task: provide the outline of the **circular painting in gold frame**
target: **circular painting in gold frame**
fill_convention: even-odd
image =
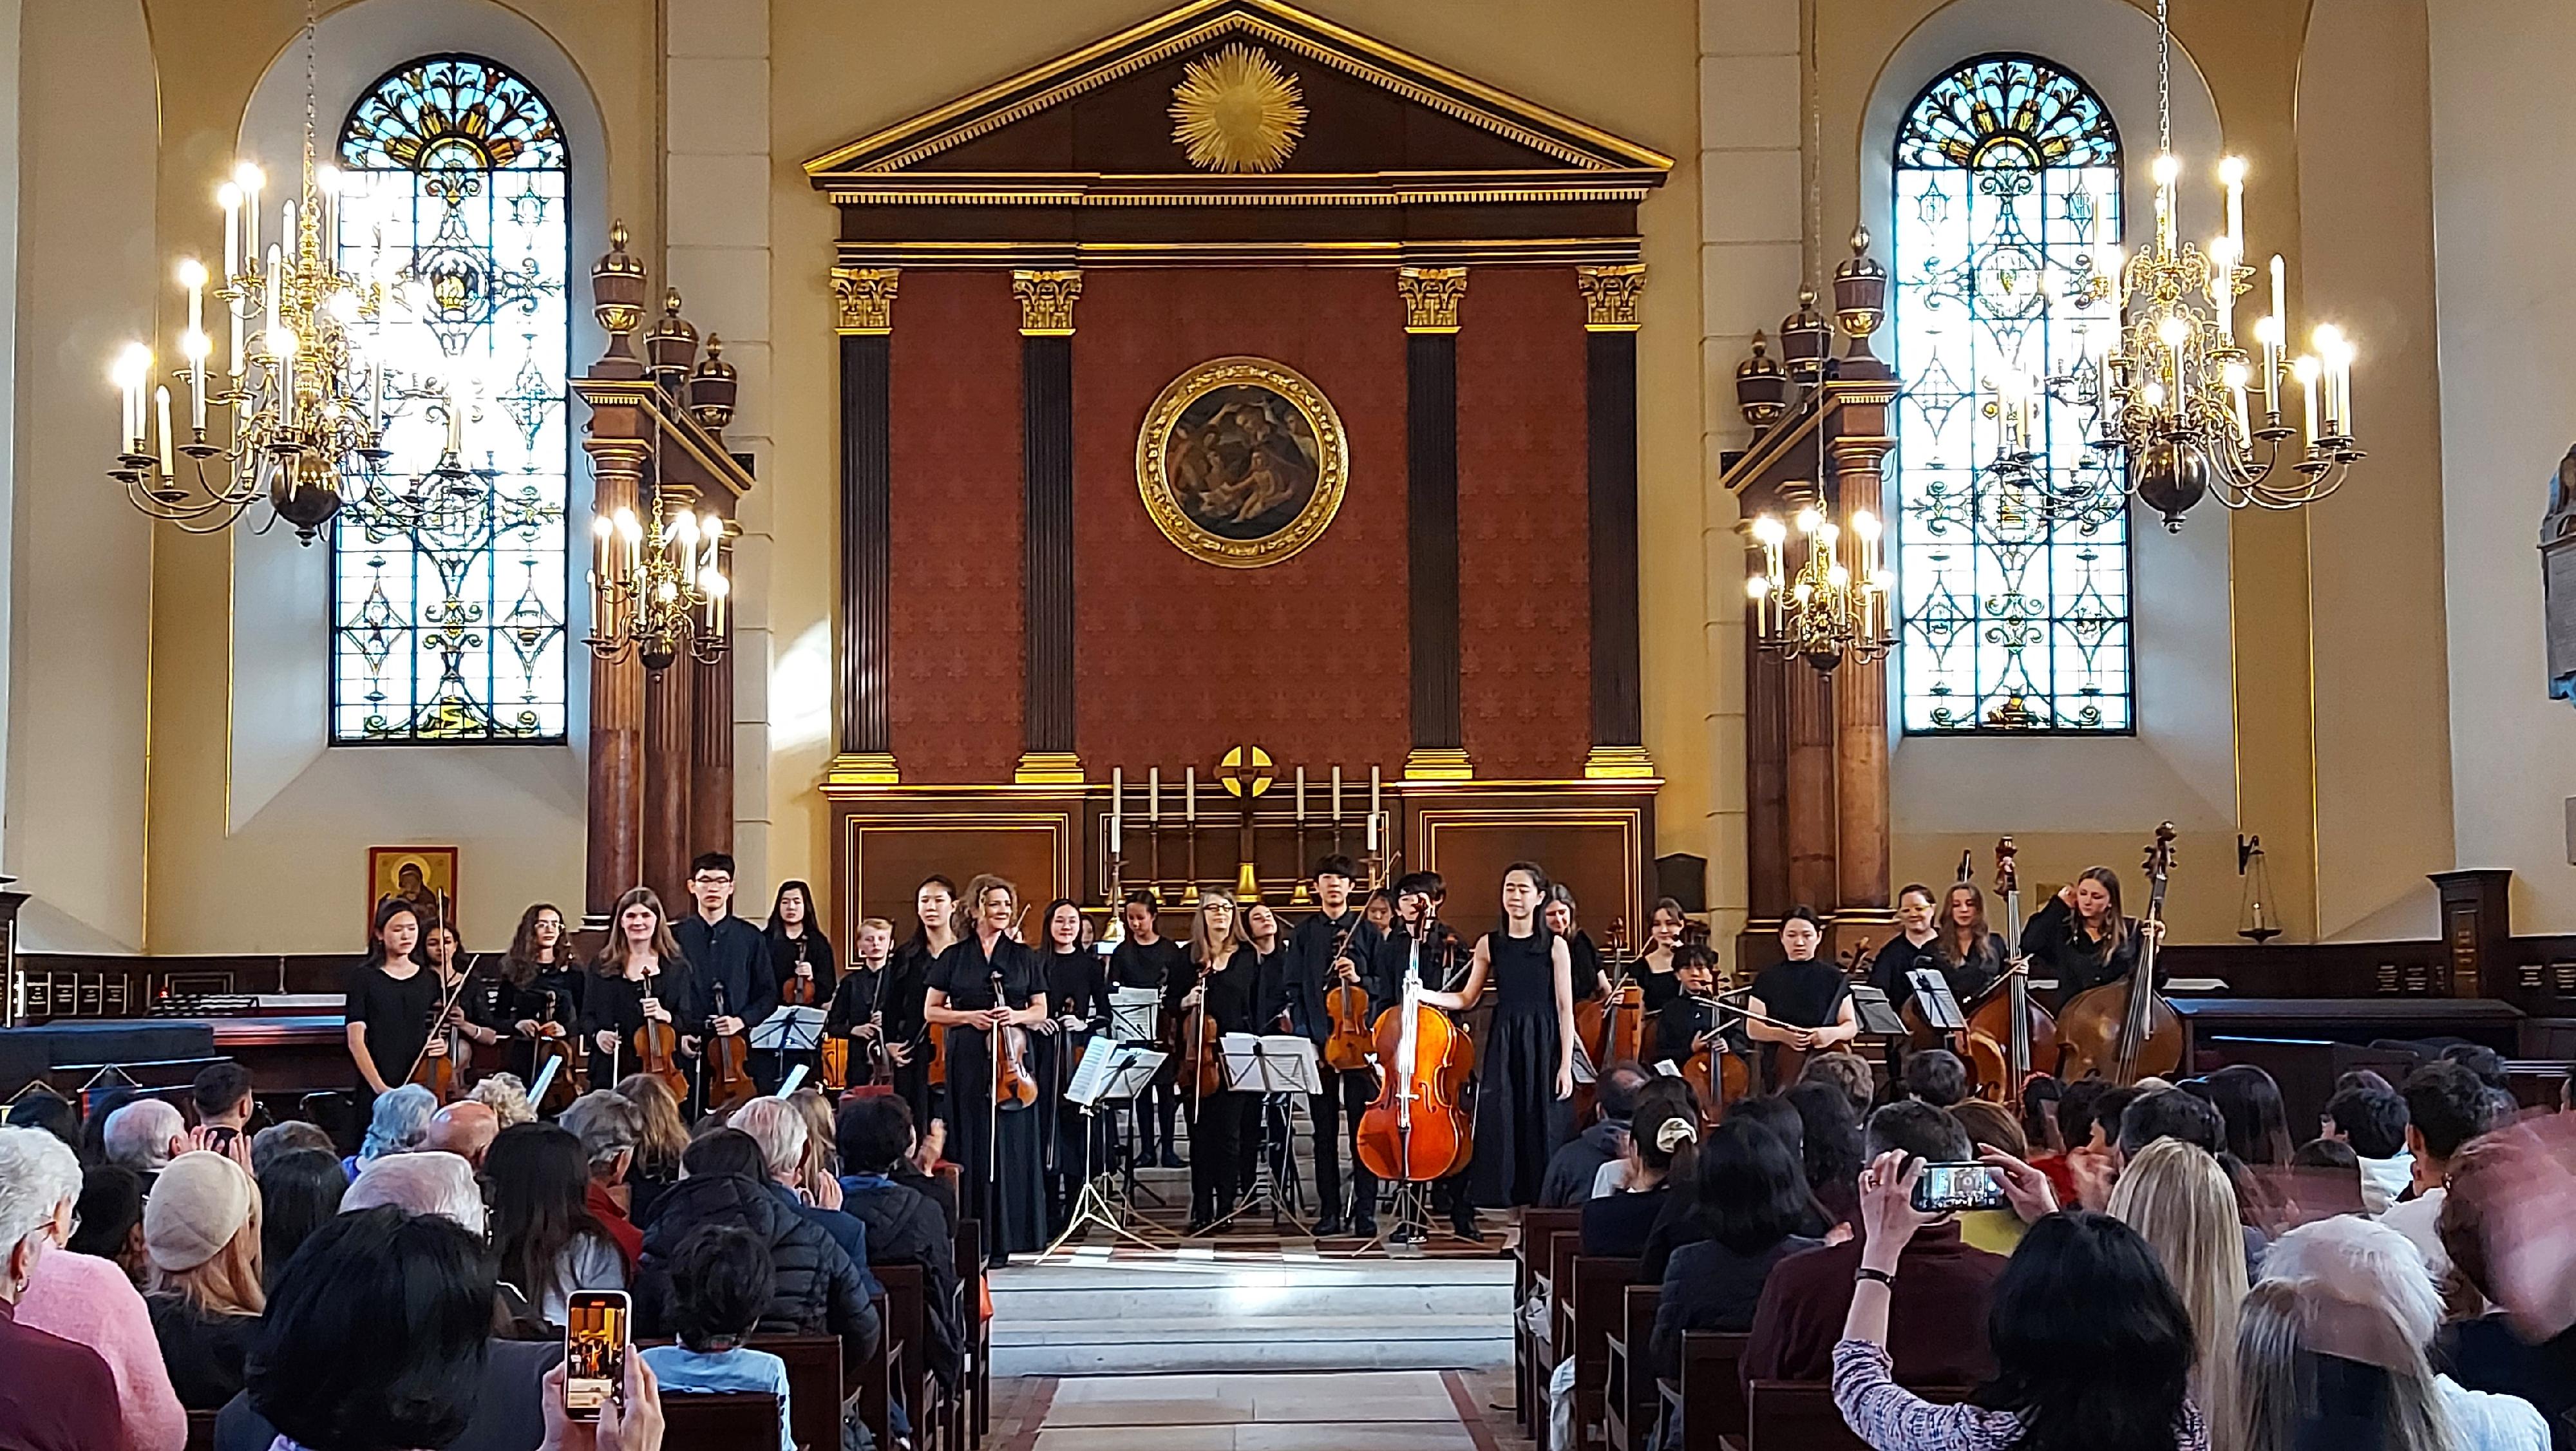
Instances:
[[[1348,481],[1348,444],[1340,418],[1318,388],[1295,370],[1261,357],[1237,356],[1212,359],[1188,370],[1164,389],[1147,413],[1136,448],[1139,488],[1148,514],[1172,544],[1201,562],[1228,568],[1258,568],[1289,559],[1322,535],[1336,513]]]

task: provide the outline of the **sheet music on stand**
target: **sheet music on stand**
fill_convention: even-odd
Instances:
[[[1080,1107],[1091,1108],[1120,1099],[1130,1099],[1149,1084],[1168,1055],[1161,1051],[1113,1041],[1097,1036],[1088,1043],[1066,1088],[1065,1098]]]
[[[1855,984],[1849,989],[1859,1027],[1862,1032],[1881,1037],[1905,1036],[1909,1031],[1882,990],[1867,984]]]
[[[1936,1031],[1948,1032],[1964,1030],[1967,1026],[1964,1014],[1949,988],[1946,978],[1935,969],[1919,969],[1906,973],[1906,980],[1913,990],[1915,1004],[1926,1025]]]
[[[1292,1092],[1312,1095],[1322,1092],[1315,1043],[1301,1034],[1277,1034],[1225,1033],[1220,1041],[1228,1091],[1244,1092]]]
[[[1161,991],[1151,988],[1116,986],[1111,989],[1112,1035],[1121,1043],[1150,1043],[1157,1040],[1161,1003]]]
[[[766,1018],[751,1029],[748,1035],[748,1045],[753,1048],[771,1051],[805,1051],[819,1047],[826,1018],[825,1009],[816,1006],[780,1005]]]

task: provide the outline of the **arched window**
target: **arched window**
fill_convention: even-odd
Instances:
[[[343,197],[338,245],[341,269],[387,283],[381,329],[371,343],[399,400],[386,436],[388,481],[416,480],[438,464],[448,436],[441,395],[456,397],[467,416],[463,462],[479,476],[464,498],[417,523],[347,508],[334,524],[332,740],[337,743],[559,741],[566,737],[566,555],[569,176],[565,141],[552,108],[525,80],[489,60],[446,54],[412,61],[384,76],[357,100],[339,136]]]
[[[1897,434],[1902,711],[1907,733],[2124,733],[2134,729],[2126,516],[2104,455],[2086,444],[2088,415],[2074,404],[2043,396],[2033,406],[2030,444],[2053,495],[2101,500],[2088,510],[2049,509],[2035,479],[1992,470],[2005,436],[1995,389],[2079,372],[2108,348],[2116,328],[2116,302],[2086,297],[2121,236],[2121,147],[2111,115],[2084,81],[2040,58],[1990,55],[1961,64],[1928,85],[1906,112],[1893,157],[1894,357],[1903,388]]]

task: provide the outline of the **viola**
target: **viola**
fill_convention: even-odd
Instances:
[[[1199,969],[1200,1001],[1189,1013],[1172,1017],[1166,1028],[1167,1047],[1179,1062],[1180,1083],[1190,1090],[1194,1103],[1203,1102],[1207,1096],[1223,1093],[1222,1028],[1206,1009],[1205,990],[1213,968],[1203,963]]]
[[[453,1101],[463,1089],[464,1077],[470,1066],[461,1025],[461,1010],[456,1006],[467,979],[461,974],[447,991],[432,1018],[431,1038],[444,1044],[444,1054],[432,1055],[424,1047],[406,1081],[429,1088],[442,1104]]]
[[[1322,1051],[1329,1068],[1346,1072],[1367,1067],[1375,1048],[1369,1022],[1369,994],[1356,980],[1338,980],[1324,995],[1324,1005],[1332,1029]],[[1344,959],[1354,929],[1344,929],[1327,960],[1337,964]]]
[[[1575,1005],[1577,1041],[1593,1066],[1595,1075],[1617,1062],[1642,1060],[1646,1018],[1642,986],[1633,975],[1624,919],[1613,919],[1606,933],[1606,945],[1611,961],[1604,995]],[[1585,1116],[1591,1107],[1593,1091],[1591,1085],[1577,1085],[1577,1118]]]
[[[706,1034],[704,1059],[706,1108],[713,1111],[729,1110],[744,1104],[757,1095],[758,1089],[747,1068],[747,1044],[745,1034],[717,1035],[710,1026]],[[713,992],[713,1017],[728,1016],[723,985],[717,984]]]
[[[2006,945],[2009,955],[2004,979],[1989,990],[1968,1014],[1965,1055],[1980,1094],[2018,1109],[2036,1061],[2056,1062],[2058,1045],[2056,1020],[2029,995],[2027,963],[2019,949],[2023,924],[2016,863],[2017,849],[2009,836],[1996,846],[1996,889],[2006,906]]]
[[[689,1083],[687,1075],[676,1063],[679,1033],[673,1023],[648,1016],[636,1034],[637,1071],[660,1079],[678,1101],[685,1104],[688,1100]],[[652,980],[660,971],[658,964],[648,975],[642,986],[644,998],[659,1001]]]
[[[811,1007],[818,1005],[819,979],[804,960],[803,955],[807,938],[795,939],[797,959],[781,977],[779,987],[779,1002],[785,1006]]]
[[[1401,1001],[1378,1016],[1374,1040],[1382,1073],[1379,1093],[1361,1116],[1355,1131],[1355,1157],[1382,1181],[1423,1182],[1448,1177],[1472,1156],[1473,1142],[1458,1092],[1473,1057],[1464,1032],[1446,1013],[1421,1000],[1418,940],[1405,974]]]
[[[2158,827],[2143,864],[2151,886],[2135,968],[2123,979],[2089,988],[2067,1001],[2057,1023],[2064,1078],[2098,1075],[2120,1087],[2133,1086],[2139,1077],[2171,1074],[2180,1068],[2182,1040],[2179,1018],[2153,986],[2163,907],[2172,865],[2175,827],[2168,821]]]
[[[575,1081],[577,1067],[568,1031],[556,1018],[558,999],[554,992],[547,990],[542,1014],[537,1020],[537,1033],[530,1046],[529,1083],[534,1084],[550,1062],[557,1065],[542,1098],[533,1105],[541,1115],[552,1117],[562,1112],[583,1091]]]

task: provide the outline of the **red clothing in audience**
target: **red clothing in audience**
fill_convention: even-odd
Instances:
[[[585,1190],[585,1206],[616,1245],[629,1276],[634,1275],[643,1247],[642,1233],[618,1204],[605,1186],[593,1178]]]
[[[116,1384],[105,1362],[91,1349],[15,1322],[15,1305],[0,1301],[0,1389],[0,1451],[123,1451],[125,1443]]]
[[[2076,1182],[2066,1155],[2061,1153],[2036,1156],[2029,1161],[2033,1167],[2041,1171],[2049,1180],[2057,1196],[2057,1202],[2063,1206],[2076,1206],[2079,1202]]]
[[[1985,1330],[1992,1288],[2007,1263],[2006,1258],[1965,1247],[1955,1224],[1939,1224],[1920,1230],[1902,1252],[1891,1296],[1889,1345],[1898,1379],[1910,1385],[1969,1385],[1983,1382],[1995,1372]],[[1740,1365],[1741,1379],[1822,1382],[1832,1379],[1834,1347],[1842,1336],[1863,1244],[1855,1239],[1791,1256],[1771,1268]]]

